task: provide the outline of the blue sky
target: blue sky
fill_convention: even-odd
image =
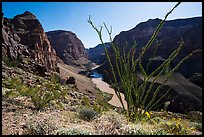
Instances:
[[[38,18],[42,25],[45,31],[58,30],[68,30],[74,32],[77,36],[82,42],[86,48],[93,47],[100,43],[100,42],[96,33],[87,21],[90,14],[92,19],[92,20],[96,26],[104,25],[103,24],[104,21],[108,26],[112,26],[113,30],[112,37],[119,34],[121,31],[125,31],[134,28],[138,23],[146,21],[149,19],[153,19],[158,18],[163,19],[166,13],[172,9],[176,2],[2,2],[2,9],[5,17],[9,18],[13,18],[15,15],[24,13],[26,10],[31,12]],[[168,18],[168,20],[176,19],[181,18],[187,18],[191,17],[202,16],[202,2],[184,2],[180,4]],[[104,42],[109,41],[107,35],[104,30]]]

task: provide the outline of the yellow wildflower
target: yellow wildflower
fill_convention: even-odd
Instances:
[[[148,118],[150,118],[150,114],[147,112],[144,113],[146,114]]]
[[[176,123],[180,123],[180,121],[178,120],[176,120]]]
[[[170,127],[171,124],[168,120],[167,125],[169,125]]]
[[[178,130],[179,127],[179,123],[175,123],[177,124],[175,125]]]
[[[133,116],[134,114],[134,112],[132,112],[131,111],[130,116]]]

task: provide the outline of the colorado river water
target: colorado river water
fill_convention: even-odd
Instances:
[[[122,105],[119,100],[116,94],[115,93],[114,89],[109,87],[109,84],[103,81],[102,80],[102,75],[98,73],[95,71],[93,71],[93,74],[91,76],[93,77],[92,80],[95,85],[96,83],[96,86],[102,91],[110,94],[114,94],[113,95],[112,99],[108,101],[108,103],[114,106],[118,107],[122,107]],[[126,109],[127,109],[127,101],[126,103],[124,95],[125,94],[121,93],[120,94],[122,98],[123,103]]]

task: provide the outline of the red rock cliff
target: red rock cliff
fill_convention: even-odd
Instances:
[[[36,16],[31,13],[27,11],[24,13],[16,16],[12,19],[10,19],[11,24],[13,24],[15,32],[20,38],[21,39],[20,43],[27,46],[28,49],[31,54],[31,58],[33,58],[37,63],[42,65],[46,67],[47,71],[48,70],[56,71],[58,69],[57,66],[57,60],[56,53],[52,46],[51,45],[43,28],[41,24],[37,18],[36,17]]]
[[[68,54],[74,59],[78,59],[82,57],[87,58],[87,54],[84,46],[80,39],[74,33],[70,31],[58,30],[54,31],[47,32],[48,37],[53,47],[56,51],[58,56],[63,60],[65,60],[66,56],[64,55]]]

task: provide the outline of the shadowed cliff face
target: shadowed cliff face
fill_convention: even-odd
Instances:
[[[175,66],[181,59],[191,52],[198,49],[202,49],[202,17],[193,17],[195,18],[179,19],[168,21],[166,21],[164,25],[160,31],[156,39],[160,44],[160,45],[155,56],[165,59],[179,46],[179,41],[183,38],[184,43],[183,47],[176,59],[171,63],[171,68]],[[118,46],[120,51],[126,50],[126,52],[130,50],[135,40],[137,42],[136,51],[136,56],[138,56],[139,51],[145,46],[153,34],[156,28],[161,20],[159,19],[151,19],[146,22],[139,23],[136,27],[128,31],[124,31],[119,34],[114,38],[113,43]],[[191,78],[194,74],[199,73],[197,74],[202,74],[202,52],[198,52],[192,56],[181,65],[178,71],[186,77]],[[147,61],[153,54],[154,50],[156,46],[156,42],[154,42],[147,51],[144,55],[143,60],[143,64],[145,67]],[[154,60],[150,68],[151,72],[163,62],[157,63],[160,61]],[[103,74],[105,69],[109,73],[108,62],[99,68]],[[112,48],[111,46],[108,50],[112,60],[114,63],[114,57]]]
[[[160,56],[165,59],[169,56],[172,51],[176,49],[179,45],[179,41],[183,38],[184,44],[183,48],[180,52],[178,58],[174,59],[173,65],[176,63],[189,53],[193,51],[193,50],[202,49],[202,17],[196,17],[192,18],[184,19],[179,19],[168,21],[166,21],[164,25],[160,31],[156,39],[161,43],[161,44],[158,49],[156,56]],[[137,46],[136,51],[140,51],[142,47],[144,47],[153,34],[156,28],[160,22],[162,20],[158,19],[151,19],[146,22],[143,22],[139,24],[134,28],[128,31],[124,31],[122,32],[114,38],[113,42],[122,50],[124,47],[127,41],[127,45],[126,49],[129,50],[133,44],[134,40],[137,42]],[[187,77],[191,77],[194,73],[201,73],[202,71],[202,52],[198,52],[200,53],[195,54],[181,66],[179,70],[183,75]],[[153,53],[156,43],[156,41],[147,51],[144,56],[144,58],[150,58]]]
[[[69,64],[70,59],[73,60],[78,60],[80,58],[87,58],[87,54],[85,48],[83,44],[79,38],[77,38],[76,34],[72,33],[74,32],[59,30],[55,30],[57,31],[53,31],[47,32],[48,37],[51,43],[51,44],[56,51],[57,55],[67,64]]]
[[[98,64],[102,64],[105,58],[104,46],[101,44],[97,45],[96,47],[87,49],[88,59],[89,59],[93,62]],[[110,43],[105,43],[105,47],[108,48],[110,45]]]
[[[4,24],[6,28],[6,24],[7,24],[7,32],[4,33],[6,37],[6,33],[7,33],[11,40],[12,39],[13,39],[13,43],[6,39],[4,39],[3,44],[4,42],[6,48],[9,49],[14,49],[11,51],[15,52],[15,51],[14,47],[18,47],[14,45],[24,45],[23,47],[27,49],[29,54],[29,58],[32,59],[33,64],[39,64],[43,66],[48,70],[56,71],[58,70],[57,63],[56,53],[54,49],[52,48],[45,32],[41,24],[37,18],[31,13],[27,11],[24,13],[16,16],[12,19],[7,19],[7,23],[6,23]],[[5,50],[5,55],[12,54],[6,52],[9,50]],[[19,55],[16,54],[14,58],[18,58]],[[15,35],[16,38],[12,37]]]

